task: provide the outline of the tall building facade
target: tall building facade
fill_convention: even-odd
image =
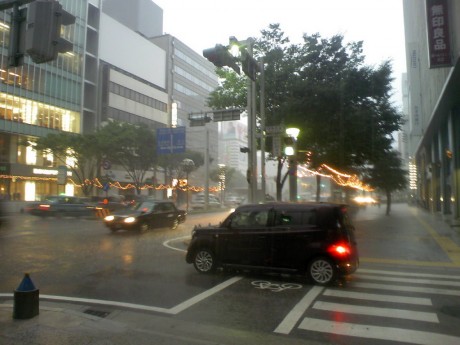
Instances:
[[[61,0],[64,9],[77,17],[74,25],[64,28],[63,36],[74,43],[73,52],[59,55],[57,60],[43,64],[36,64],[26,55],[22,67],[8,67],[8,57],[11,9],[0,12],[0,148],[0,193],[3,198],[21,200],[33,200],[38,196],[58,193],[55,178],[57,174],[56,165],[53,157],[36,151],[26,142],[30,139],[61,131],[81,133],[85,125],[84,115],[85,71],[86,34],[88,25],[88,1]],[[70,184],[67,191],[72,193]]]
[[[403,0],[407,67],[407,109],[409,116],[407,139],[410,153],[412,177],[416,184],[415,200],[421,206],[435,213],[439,213],[450,219],[458,219],[460,215],[460,176],[458,172],[460,168],[460,100],[458,96],[460,89],[460,65],[459,61],[460,35],[460,2],[449,0]]]
[[[153,43],[165,50],[167,58],[167,66],[165,70],[166,86],[169,97],[172,125],[186,127],[186,149],[192,151],[203,153],[208,149],[211,165],[210,169],[217,168],[219,152],[218,122],[209,122],[202,126],[190,127],[189,114],[194,113],[202,113],[212,110],[207,105],[207,97],[218,85],[218,80],[215,71],[215,66],[198,53],[194,51],[176,37],[167,34],[150,38]],[[203,166],[189,175],[191,182],[203,185],[205,175]]]
[[[10,10],[0,11],[0,197],[29,201],[37,200],[44,196],[61,192],[56,182],[58,164],[52,156],[36,151],[30,144],[35,138],[62,131],[77,133],[91,133],[108,121],[115,120],[146,126],[152,129],[174,126],[188,126],[188,112],[205,109],[207,94],[218,84],[213,66],[202,57],[174,38],[162,33],[162,9],[149,0],[129,0],[129,11],[123,10],[128,2],[116,0],[59,0],[64,9],[76,17],[76,24],[64,27],[62,35],[74,44],[72,53],[60,54],[57,60],[42,64],[35,64],[26,56],[22,67],[8,68],[8,53]],[[203,150],[204,138],[202,131],[187,129],[187,145],[189,149],[197,151]],[[209,128],[211,140],[211,151],[217,163],[217,124],[210,123]],[[125,173],[114,169],[106,172],[112,179],[122,182],[130,182]],[[70,183],[65,186],[65,194],[78,194],[77,187]]]

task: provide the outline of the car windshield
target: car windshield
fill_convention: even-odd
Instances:
[[[145,212],[151,212],[154,208],[156,204],[154,202],[144,201],[145,202],[140,202],[135,204],[130,207],[132,209],[130,210]]]

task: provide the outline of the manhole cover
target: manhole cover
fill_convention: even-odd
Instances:
[[[441,307],[441,312],[448,315],[455,317],[460,318],[460,305],[456,305],[452,306],[445,306]]]
[[[110,312],[101,311],[99,310],[88,309],[84,311],[84,313],[100,317],[101,318],[103,318],[110,314]]]

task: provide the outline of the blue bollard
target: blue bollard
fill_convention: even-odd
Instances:
[[[28,319],[33,317],[39,314],[39,290],[35,286],[32,281],[28,273],[26,273],[23,279],[18,287],[14,292],[14,298],[13,319]]]

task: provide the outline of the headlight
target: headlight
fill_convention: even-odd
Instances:
[[[134,223],[136,220],[136,218],[134,217],[127,217],[124,221],[124,223]]]
[[[107,216],[103,219],[106,221],[113,221],[114,220],[114,216],[112,215],[108,215],[110,216]]]

